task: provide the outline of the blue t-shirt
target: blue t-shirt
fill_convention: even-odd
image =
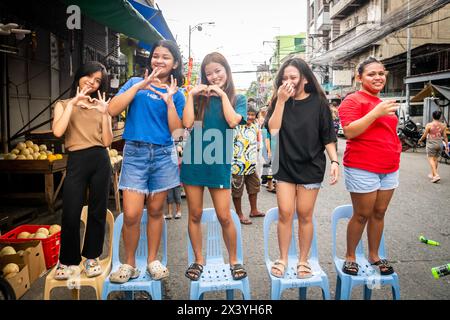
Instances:
[[[123,139],[128,140],[150,143],[160,145],[168,145],[173,143],[171,133],[168,124],[168,107],[162,98],[158,95],[150,90],[139,90],[130,104],[127,115]],[[179,117],[182,118],[182,114],[185,103],[185,95],[179,90],[173,95],[173,101]],[[135,84],[143,80],[143,78],[137,77],[133,77],[124,84],[117,94],[120,95],[129,89]],[[162,88],[151,86],[155,89],[163,93],[167,92],[166,88]]]
[[[203,122],[195,124],[188,138],[183,155],[183,160],[181,168],[181,181],[185,184],[189,185],[206,186],[212,188],[230,189],[231,185],[231,164],[234,144],[233,137],[234,129],[230,128],[224,116],[222,103],[220,98],[215,96],[211,96],[208,105],[205,110]],[[242,116],[241,124],[245,124],[247,117],[247,103],[244,95],[236,95],[235,112]]]

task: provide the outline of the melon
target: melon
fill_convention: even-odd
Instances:
[[[49,230],[46,228],[42,227],[40,228],[35,232],[38,233],[42,233],[46,235],[47,237],[49,234]]]
[[[23,231],[24,232],[20,232],[17,236],[17,239],[24,239],[29,238],[30,234],[29,232]]]
[[[35,239],[46,239],[47,237],[48,236],[44,233],[38,232],[36,232],[34,236]]]
[[[30,148],[35,144],[30,140],[29,140],[25,141],[25,143],[26,147]]]
[[[54,224],[50,226],[48,230],[50,235],[52,235],[60,231],[61,231],[61,226],[57,224]]]
[[[0,252],[0,257],[8,255],[11,255],[16,254],[16,250],[12,247],[10,246],[5,246]]]
[[[18,273],[20,270],[18,265],[14,263],[8,263],[2,270],[4,275],[6,275],[12,273]]]
[[[20,142],[16,145],[16,149],[20,150],[24,150],[23,149],[27,148],[27,146],[24,142]]]
[[[47,146],[43,144],[39,145],[39,150],[42,151],[46,151],[47,150]]]

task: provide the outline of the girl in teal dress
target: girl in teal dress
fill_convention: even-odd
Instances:
[[[204,259],[202,255],[202,240],[201,219],[203,207],[203,198],[204,188],[208,187],[218,219],[221,224],[225,243],[229,254],[229,259],[232,275],[235,280],[241,279],[247,276],[245,269],[237,260],[236,251],[237,240],[235,227],[232,220],[230,208],[231,192],[231,163],[233,151],[233,128],[240,124],[246,123],[246,98],[242,95],[236,95],[229,64],[221,54],[215,52],[207,55],[204,59],[201,66],[201,83],[190,90],[183,116],[183,125],[187,128],[192,128],[183,156],[181,171],[181,180],[184,186],[189,210],[188,229],[190,238],[195,256],[195,262],[190,265],[185,274],[190,279],[194,281],[199,279],[203,271]]]

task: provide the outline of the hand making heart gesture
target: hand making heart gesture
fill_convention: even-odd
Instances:
[[[151,90],[151,83],[157,83],[157,84],[161,83],[160,78],[159,80],[158,76],[161,71],[160,69],[156,67],[156,69],[155,67],[150,75],[148,75],[148,69],[146,69],[143,80],[135,84],[136,87],[140,90]]]
[[[95,98],[91,100],[94,102],[94,106],[91,108],[93,108],[97,109],[100,113],[104,114],[108,113],[108,105],[111,99],[106,100],[106,92],[103,92],[103,96],[100,92],[101,91],[97,91],[99,99]]]
[[[77,87],[77,92],[75,97],[70,100],[70,104],[71,103],[75,106],[79,106],[84,108],[89,107],[89,105],[86,101],[90,101],[91,97],[87,95],[88,90],[89,92],[89,87],[87,86],[80,90],[80,87]]]
[[[163,87],[168,91],[165,93],[163,93],[157,90],[150,86],[149,87],[148,89],[152,91],[161,97],[166,103],[166,105],[177,91],[178,91],[177,80],[173,78],[173,75],[170,76],[171,81],[170,86],[166,84],[163,85]]]

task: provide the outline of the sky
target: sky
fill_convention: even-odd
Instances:
[[[241,71],[256,71],[256,66],[265,62],[268,64],[275,48],[274,37],[278,35],[288,35],[306,32],[307,21],[306,17],[308,0],[221,0],[156,0],[155,4],[159,7],[171,31],[180,47],[184,57],[188,58],[189,38],[189,26],[193,27],[199,23],[208,22],[214,22],[214,25],[202,25],[202,31],[197,30],[191,31],[191,54],[195,61],[200,62],[206,54],[215,51],[222,53],[230,64],[232,72]],[[256,73],[233,73],[233,79],[237,89],[247,89],[252,81],[256,80]]]

